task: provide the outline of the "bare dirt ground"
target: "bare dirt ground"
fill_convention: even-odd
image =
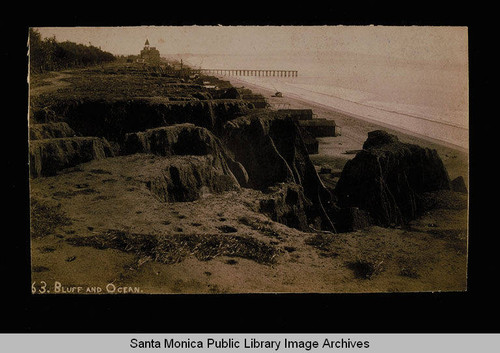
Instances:
[[[376,227],[361,231],[334,235],[327,233],[304,233],[275,222],[257,212],[259,191],[247,189],[206,196],[194,202],[164,203],[152,195],[145,184],[146,166],[154,167],[158,158],[150,155],[135,155],[90,162],[73,171],[53,177],[34,179],[31,186],[32,199],[64,215],[70,221],[64,225],[57,225],[49,235],[32,239],[33,281],[40,285],[43,280],[53,292],[57,281],[65,287],[99,287],[113,291],[115,287],[134,287],[145,293],[323,292],[461,291],[465,289],[466,257],[466,234],[462,227],[467,210],[440,209],[414,222],[411,229],[388,229]],[[106,233],[112,229],[134,234],[149,235],[213,235],[226,236],[235,235],[256,239],[273,248],[276,253],[275,261],[261,264],[250,257],[220,255],[208,260],[198,259],[190,254],[174,263],[153,262],[152,254],[139,254],[125,248],[116,249],[97,246],[79,246],[72,240]]]
[[[349,233],[334,234],[326,232],[306,233],[275,222],[258,212],[258,199],[264,196],[260,191],[244,189],[217,194],[208,194],[194,202],[164,203],[152,194],[146,184],[147,177],[161,162],[161,158],[146,153],[91,161],[51,177],[31,179],[30,186],[32,209],[32,240],[31,245],[33,290],[37,293],[146,293],[158,294],[179,293],[289,293],[459,291],[466,290],[467,275],[467,197],[463,196],[458,203],[444,202],[406,228],[386,228],[376,227]],[[369,132],[378,126],[327,109],[294,100],[286,100],[294,107],[311,107],[319,117],[332,117],[342,128],[342,136],[320,139],[320,153],[310,157],[318,168],[327,167],[340,171],[347,160],[355,156],[348,151],[360,149]],[[401,140],[437,149],[452,179],[460,174],[468,181],[468,158],[467,153],[397,132]],[[184,235],[193,241],[189,243],[158,243],[145,247],[131,241],[134,236],[139,239],[174,237]],[[51,84],[40,86],[46,92],[59,86],[63,77],[56,76]],[[217,251],[207,253],[206,244],[199,237],[213,237],[215,243],[209,245]],[[246,241],[247,247],[235,248],[231,245],[236,236]]]

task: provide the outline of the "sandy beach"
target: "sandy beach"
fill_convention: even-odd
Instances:
[[[373,121],[366,117],[345,113],[318,103],[305,100],[298,96],[285,94],[281,97],[274,97],[275,92],[264,87],[256,85],[234,77],[219,76],[220,79],[229,81],[233,86],[251,89],[254,93],[263,95],[272,106],[279,108],[306,109],[312,109],[314,114],[319,118],[324,118],[335,121],[337,125],[341,127],[342,136],[319,138],[319,153],[310,157],[318,167],[327,166],[340,171],[347,160],[353,158],[354,154],[347,152],[362,149],[363,144],[367,137],[368,132],[381,129],[397,136],[403,142],[410,143],[437,150],[447,169],[451,180],[461,175],[468,185],[469,157],[468,150],[461,147],[411,132],[403,129]]]

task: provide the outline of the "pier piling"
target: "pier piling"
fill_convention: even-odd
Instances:
[[[196,74],[217,74],[225,76],[245,76],[268,77],[298,77],[298,70],[257,70],[235,69],[190,69],[191,73]]]

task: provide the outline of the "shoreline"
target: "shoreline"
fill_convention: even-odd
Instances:
[[[244,87],[250,89],[253,93],[263,95],[271,105],[276,104],[287,106],[292,109],[312,109],[314,114],[319,118],[333,119],[341,129],[343,135],[336,137],[319,138],[319,155],[311,155],[311,158],[316,165],[334,163],[340,167],[355,155],[348,155],[345,151],[362,149],[362,145],[366,139],[368,132],[379,129],[383,129],[397,136],[402,142],[414,144],[437,150],[450,175],[451,180],[458,176],[463,176],[468,185],[469,165],[469,150],[460,146],[426,136],[368,118],[347,112],[299,97],[293,94],[287,94],[283,97],[273,97],[274,91],[264,87],[233,77],[213,75],[219,79],[227,81],[234,87]]]
[[[289,103],[292,109],[294,105],[309,106],[313,109],[320,109],[329,110],[336,113],[341,114],[364,121],[375,126],[379,126],[399,133],[411,136],[415,138],[424,140],[434,144],[453,149],[462,152],[468,153],[468,148],[421,134],[393,125],[381,122],[371,118],[350,112],[331,106],[309,100],[293,93],[286,93],[285,97],[279,98],[283,104]],[[218,76],[219,79],[223,79],[229,81],[233,86],[240,85],[245,85],[255,93],[263,94],[269,101],[270,96],[274,93],[271,89],[234,77]],[[425,118],[420,118],[424,120],[429,120]],[[397,113],[403,115],[403,113]]]

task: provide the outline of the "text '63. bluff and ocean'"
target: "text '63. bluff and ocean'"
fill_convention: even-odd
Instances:
[[[236,339],[234,338],[209,338],[197,340],[195,339],[184,339],[180,340],[172,338],[166,338],[163,340],[154,339],[144,340],[133,338],[130,341],[130,348],[141,348],[186,349],[227,349],[231,350],[248,349],[257,349],[278,351],[281,349],[302,349],[308,351],[315,349],[347,349],[351,348],[356,349],[370,348],[370,342],[366,340],[352,340],[348,338],[333,339],[327,338],[320,340],[298,340],[287,338],[276,340],[265,340],[253,338]]]

